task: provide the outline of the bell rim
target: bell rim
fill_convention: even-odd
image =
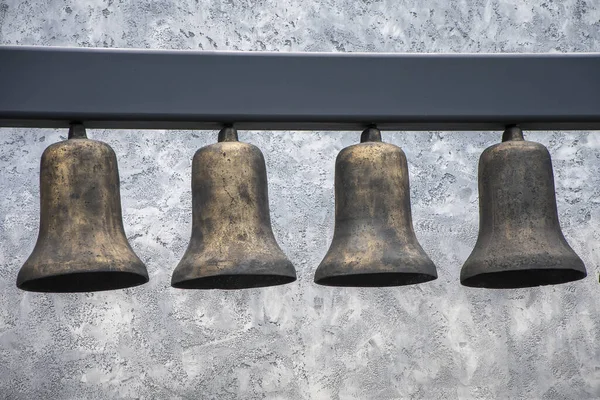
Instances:
[[[319,277],[315,277],[314,282],[319,285],[337,287],[363,287],[367,288],[384,287],[397,287],[425,283],[433,281],[438,278],[437,273],[415,272],[362,272],[358,273],[340,274]]]
[[[139,286],[149,282],[149,278],[147,274],[143,274],[138,272],[128,271],[105,270],[103,271],[75,271],[30,278],[17,278],[17,286],[19,289],[31,292],[48,293],[75,293],[96,292],[125,289]]]
[[[233,290],[252,289],[268,287],[279,286],[295,282],[297,279],[296,275],[271,273],[260,274],[252,273],[224,273],[177,280],[172,279],[171,286],[177,289],[222,290]]]
[[[587,277],[587,271],[571,267],[549,268],[537,267],[539,268],[514,269],[495,271],[482,272],[466,277],[461,277],[460,281],[463,286],[475,288],[496,289],[518,289],[563,284],[581,280]]]

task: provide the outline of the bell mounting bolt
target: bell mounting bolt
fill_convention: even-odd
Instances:
[[[237,142],[238,140],[238,136],[237,129],[230,125],[227,125],[219,132],[218,137],[218,142]]]
[[[508,125],[505,130],[502,137],[502,142],[511,141],[523,141],[524,139],[523,133],[521,128],[520,128],[516,125]]]
[[[370,142],[380,142],[382,141],[381,134],[380,130],[375,126],[373,125],[363,131],[361,135],[360,141],[361,143]]]
[[[87,138],[86,132],[85,128],[83,124],[79,122],[73,122],[70,126],[68,134],[68,139],[82,139]]]

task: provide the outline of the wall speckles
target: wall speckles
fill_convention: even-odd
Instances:
[[[18,291],[15,286],[17,271],[34,247],[39,219],[39,159],[45,146],[66,138],[66,131],[0,129],[0,398],[13,399],[424,399],[600,399],[600,287],[598,277],[600,258],[600,132],[525,132],[528,138],[547,145],[554,161],[558,207],[564,234],[588,266],[587,280],[561,286],[504,291],[470,289],[459,286],[460,267],[476,242],[478,221],[477,160],[484,148],[500,140],[501,133],[461,132],[383,132],[384,140],[402,146],[409,161],[414,225],[419,240],[438,267],[439,280],[419,286],[381,289],[322,288],[311,283],[314,271],[327,250],[333,233],[333,172],[336,153],[359,140],[360,132],[240,132],[240,139],[261,147],[267,163],[272,221],[276,238],[297,269],[299,281],[288,286],[231,292],[182,291],[170,288],[170,275],[188,245],[191,226],[190,168],[195,149],[216,141],[216,132],[168,131],[89,131],[89,137],[109,142],[118,156],[125,230],[136,253],[146,262],[152,281],[142,287],[121,291],[76,295],[45,295]],[[425,52],[527,52],[600,51],[600,3],[592,0],[545,1],[439,0],[364,1],[346,0],[303,1],[121,0],[0,0],[0,44],[231,50]]]

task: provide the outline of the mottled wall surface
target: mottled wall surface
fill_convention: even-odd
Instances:
[[[459,269],[475,243],[478,222],[477,159],[484,148],[498,141],[501,133],[463,132],[386,132],[383,139],[403,147],[408,157],[415,229],[421,243],[438,266],[439,280],[424,285],[396,288],[351,289],[319,287],[312,283],[313,272],[326,252],[333,233],[333,168],[337,152],[358,140],[359,132],[240,132],[241,139],[261,147],[267,162],[272,220],[278,242],[297,267],[299,281],[288,286],[240,291],[183,291],[170,288],[170,275],[186,248],[191,228],[190,166],[194,150],[215,140],[216,132],[91,130],[90,137],[110,143],[119,158],[125,230],[136,252],[146,262],[152,279],[148,285],[121,291],[74,295],[29,294],[15,289],[16,273],[35,245],[39,216],[39,159],[45,147],[66,137],[66,131],[1,129],[0,142],[0,399],[492,399],[600,399],[600,248],[600,132],[529,133],[527,137],[547,145],[553,157],[559,213],[566,238],[587,264],[589,277],[581,282],[550,287],[501,291],[471,289],[459,286]],[[429,52],[537,52],[600,51],[600,3],[596,0],[461,0],[292,0],[288,1],[138,0],[0,0],[0,44],[227,50]]]

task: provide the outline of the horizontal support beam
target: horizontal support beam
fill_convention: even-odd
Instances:
[[[372,123],[385,130],[500,130],[509,124],[518,124],[526,130],[600,130],[600,53],[552,54],[407,54],[216,52],[0,46],[0,126],[65,128],[73,121],[83,122],[89,128],[134,129],[217,129],[226,124],[234,124],[238,129],[317,130],[359,130]]]

